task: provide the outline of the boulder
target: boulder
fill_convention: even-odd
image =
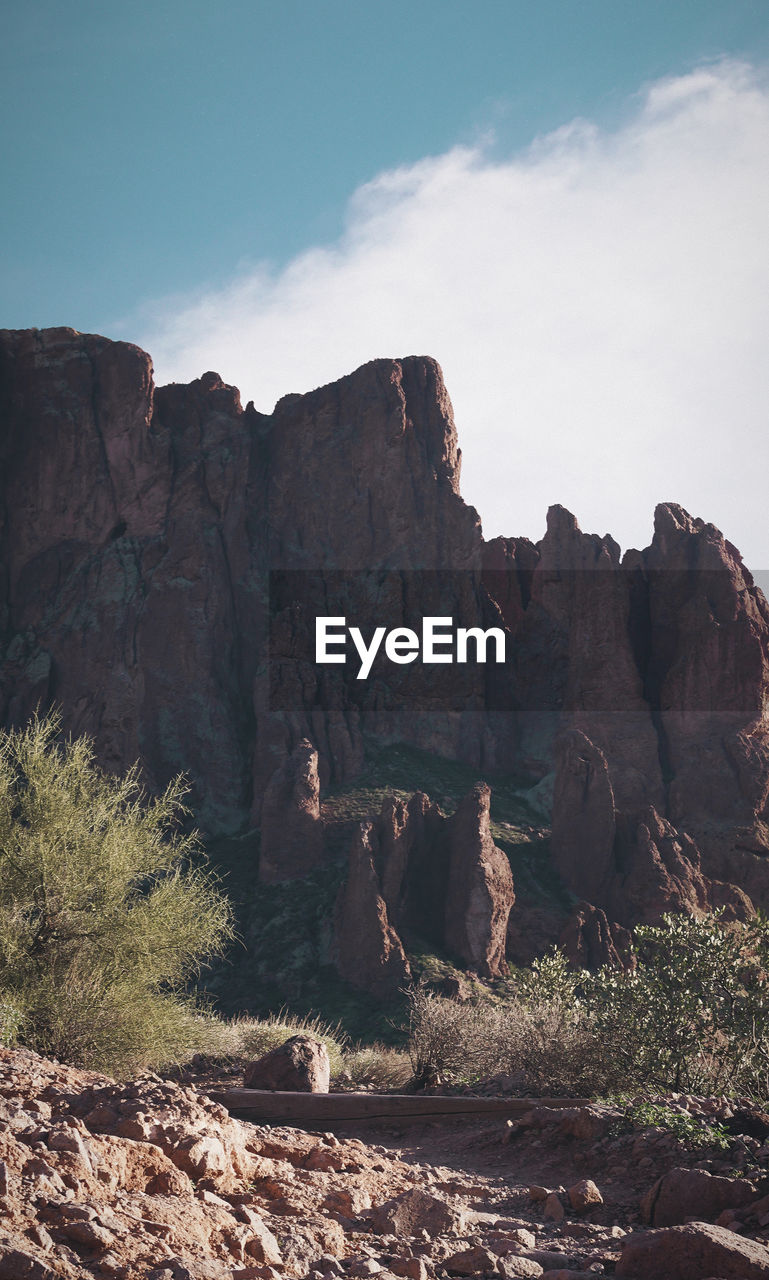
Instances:
[[[561,1222],[565,1216],[565,1210],[560,1197],[557,1192],[551,1192],[547,1197],[544,1204],[544,1217],[546,1221],[551,1221],[555,1223]]]
[[[418,1189],[412,1189],[373,1208],[371,1219],[373,1230],[379,1233],[403,1237],[419,1236],[424,1230],[432,1237],[448,1234],[459,1234],[466,1226],[466,1213],[462,1208],[443,1199]]]
[[[327,1049],[323,1043],[308,1035],[301,1034],[292,1037],[247,1066],[244,1075],[244,1087],[249,1088],[280,1091],[323,1093],[329,1092],[330,1076],[330,1067]]]
[[[769,1275],[769,1248],[752,1240],[746,1239],[722,1227],[695,1221],[688,1224],[630,1234],[621,1241],[621,1253],[615,1275],[633,1280],[648,1280],[652,1277],[668,1280],[710,1280],[713,1276],[723,1280],[765,1280]]]
[[[509,1254],[497,1262],[497,1274],[501,1275],[505,1280],[534,1280],[544,1275],[544,1270],[540,1263],[528,1257]]]
[[[714,1176],[701,1169],[674,1168],[663,1175],[641,1200],[642,1220],[654,1227],[665,1227],[683,1223],[690,1217],[705,1221],[713,1221],[726,1209],[740,1209],[756,1198],[756,1187],[746,1179]]]
[[[61,1280],[61,1272],[58,1267],[49,1265],[29,1250],[29,1242],[21,1235],[14,1235],[0,1242],[0,1280]]]
[[[582,1179],[567,1190],[571,1208],[578,1213],[584,1213],[604,1203],[603,1197],[596,1183],[589,1179]]]
[[[444,1259],[443,1266],[450,1275],[467,1276],[475,1276],[486,1273],[494,1273],[497,1268],[497,1256],[488,1249],[480,1245],[476,1245],[451,1255]]]

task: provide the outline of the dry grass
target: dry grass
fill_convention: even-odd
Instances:
[[[409,1056],[406,1051],[376,1043],[371,1045],[355,1047],[346,1053],[344,1057],[342,1080],[358,1087],[371,1087],[379,1091],[397,1091],[402,1089],[412,1080],[412,1070]]]
[[[373,1088],[384,1091],[402,1089],[412,1078],[410,1058],[406,1051],[380,1044],[350,1046],[340,1029],[327,1023],[318,1014],[303,1018],[293,1017],[282,1011],[263,1020],[243,1015],[227,1021],[214,1016],[203,1016],[196,1018],[188,1056],[201,1055],[213,1062],[225,1062],[230,1065],[253,1061],[298,1034],[310,1035],[325,1045],[329,1055],[332,1081],[343,1087]]]
[[[318,1015],[302,1018],[292,1016],[282,1011],[261,1020],[243,1015],[227,1021],[213,1016],[200,1019],[196,1046],[192,1052],[216,1059],[231,1061],[253,1061],[298,1034],[310,1035],[324,1044],[328,1053],[332,1076],[343,1072],[346,1038],[338,1026],[331,1026]]]

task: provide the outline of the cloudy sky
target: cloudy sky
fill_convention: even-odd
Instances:
[[[622,3],[618,0],[393,0],[387,5],[348,0],[225,0],[215,7],[182,0],[125,6],[34,0],[12,15],[2,55],[4,172],[15,177],[4,198],[2,325],[68,325],[138,342],[152,352],[159,381],[185,380],[213,367],[266,412],[283,393],[316,387],[379,355],[433,354],[443,366],[464,451],[463,492],[482,514],[485,532],[542,536],[547,505],[561,501],[591,533],[611,531],[624,547],[649,543],[654,504],[673,499],[722,528],[756,571],[769,568],[769,523],[764,495],[769,457],[769,5],[760,0]]]

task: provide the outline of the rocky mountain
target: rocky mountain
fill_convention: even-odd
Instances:
[[[633,924],[669,909],[701,910],[719,904],[738,917],[769,904],[769,608],[735,549],[716,529],[670,502],[657,508],[652,546],[622,555],[612,537],[583,534],[571,513],[553,506],[542,542],[500,537],[484,544],[479,517],[459,496],[460,455],[450,402],[437,363],[424,357],[373,361],[335,384],[280,400],[268,416],[211,372],[188,385],[154,386],[150,356],[134,346],[64,329],[0,332],[0,721],[20,724],[38,707],[61,706],[66,730],[93,734],[103,765],[118,772],[139,758],[150,788],[182,770],[190,776],[197,819],[211,838],[261,830],[260,878],[267,883],[305,875],[349,849],[350,877],[338,905],[333,948],[340,971],[377,984],[400,980],[409,965],[398,931],[413,926],[472,968],[491,977],[509,954],[532,949],[566,929],[574,956],[606,957]],[[549,873],[568,910],[532,915],[488,829],[488,793],[476,788],[451,817],[424,796],[394,798],[351,830],[328,832],[321,805],[328,790],[355,782],[373,746],[396,743],[469,765],[481,779],[514,778],[543,831],[552,827]],[[342,617],[369,638],[377,626],[418,628],[422,616],[450,617],[457,627],[501,628],[507,640],[505,664],[397,665],[377,657],[368,679],[358,680],[356,663],[317,665],[313,629],[319,616]],[[356,968],[353,928],[364,918],[368,960]]]

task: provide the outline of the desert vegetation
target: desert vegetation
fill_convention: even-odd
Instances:
[[[531,1093],[598,1096],[643,1089],[714,1093],[743,1093],[764,1099],[769,1093],[769,987],[769,924],[762,916],[747,925],[727,923],[718,912],[699,918],[666,915],[659,925],[635,929],[635,967],[624,970],[607,966],[595,973],[571,969],[564,955],[555,949],[516,976],[510,995],[460,1003],[419,987],[410,994],[410,1052],[416,1078],[471,1083],[494,1076],[509,1076],[508,1087]]]
[[[0,1004],[4,1042],[18,1041],[44,1054],[83,1066],[100,1066],[120,1073],[180,1060],[194,1050],[206,1020],[186,989],[205,959],[221,951],[232,935],[230,906],[203,858],[197,834],[186,830],[185,783],[177,778],[155,799],[145,797],[135,767],[120,780],[97,768],[92,743],[86,738],[58,741],[59,720],[55,714],[0,736]]]
[[[341,1024],[290,1012],[223,1018],[189,992],[203,965],[230,945],[234,933],[231,907],[189,824],[184,782],[177,778],[154,800],[143,795],[135,768],[120,780],[98,769],[89,739],[60,741],[58,718],[52,715],[0,736],[0,1036],[5,1044],[19,1043],[65,1061],[121,1073],[188,1062],[196,1056],[230,1066],[259,1056],[301,1030],[324,1040],[337,1086],[397,1089],[425,1086],[487,1088],[532,1095],[616,1096],[640,1090],[769,1096],[769,924],[762,916],[747,925],[726,922],[718,912],[704,917],[666,916],[659,925],[635,929],[635,966],[578,972],[557,948],[499,984],[466,983],[466,999],[441,995],[430,982],[429,964],[388,1022],[392,1043],[353,1043]]]

